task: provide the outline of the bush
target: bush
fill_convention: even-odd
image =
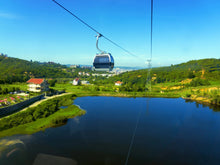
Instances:
[[[204,86],[209,85],[211,84],[207,81],[209,80],[205,80],[198,78],[196,78],[192,80],[187,86],[195,87],[200,86]]]
[[[63,124],[67,122],[68,118],[64,116],[61,116],[57,118],[52,120],[52,123],[56,125]]]
[[[72,101],[75,96],[76,95],[67,95],[65,96],[64,96],[50,100],[48,100],[37,106],[38,107],[28,108],[26,111],[18,113],[12,116],[10,116],[1,120],[0,121],[0,131],[8,129],[19,125],[29,123],[38,119],[47,117],[59,110],[59,107],[62,106],[66,105],[66,101],[68,101],[68,105],[69,104],[74,102]],[[56,121],[58,123],[65,120],[65,118],[60,119]]]
[[[191,97],[191,94],[186,94],[186,97]]]

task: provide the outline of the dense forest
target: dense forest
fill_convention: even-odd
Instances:
[[[151,82],[153,85],[155,84],[173,82],[177,83],[183,81],[187,79],[191,79],[190,83],[186,85],[191,86],[195,86],[210,85],[209,81],[220,81],[220,59],[202,59],[200,60],[194,60],[184,63],[176,65],[172,65],[168,67],[164,67],[152,68],[151,72],[150,73]],[[127,72],[107,79],[102,79],[95,83],[100,84],[111,84],[115,82],[116,81],[122,81],[123,83],[123,88],[125,88],[121,90],[130,91],[144,91],[146,88],[145,84],[146,85],[148,74],[148,70],[146,69],[141,69],[143,70],[139,70]]]
[[[59,64],[51,62],[39,63],[41,62],[23,60],[21,59],[9,57],[3,54],[0,54],[0,84],[18,82],[24,82],[31,78],[55,78],[59,80],[59,78],[69,78],[71,79],[79,76],[78,73],[80,70],[70,68],[64,65]],[[220,59],[202,59],[200,60],[194,60],[176,65],[173,65],[165,67],[152,68],[150,75],[152,84],[155,84],[171,82],[180,82],[187,79],[193,79],[188,85],[195,86],[204,85],[208,85],[210,81],[220,81]],[[146,88],[146,84],[148,73],[148,69],[142,69],[123,73],[109,78],[103,77],[95,77],[95,82],[93,76],[87,77],[87,80],[95,84],[100,85],[114,84],[114,82],[118,81],[122,81],[124,90],[129,91],[129,90],[142,91]],[[91,73],[92,71],[88,69],[84,71]],[[85,76],[81,78],[86,78]]]
[[[6,55],[1,53],[0,56],[0,84],[10,83],[17,82],[25,82],[30,78],[72,78],[77,77],[78,72],[73,72],[72,69],[67,67],[67,66],[59,64],[52,62],[45,62],[43,63],[35,61],[29,61],[16,58],[9,57]]]
[[[181,81],[187,78],[193,78],[198,77],[203,79],[216,80],[220,80],[220,59],[202,59],[200,60],[194,60],[184,63],[176,65],[171,65],[170,67],[166,67],[156,68],[152,70],[152,73],[157,75],[155,76],[159,77],[156,80],[156,82],[164,82],[168,81],[175,82]]]

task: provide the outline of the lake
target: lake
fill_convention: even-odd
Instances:
[[[54,155],[74,159],[80,165],[125,165],[126,159],[129,165],[193,165],[197,164],[202,165],[209,164],[216,165],[220,163],[220,113],[214,111],[208,107],[192,102],[187,102],[180,98],[176,99],[160,98],[131,98],[109,97],[80,97],[73,102],[88,112],[85,115],[68,120],[67,124],[59,127],[46,129],[44,132],[39,132],[32,135],[17,135],[10,137],[0,139],[0,146],[4,143],[12,143],[10,147],[0,150],[0,164],[20,165],[32,165],[34,160],[39,153]],[[128,151],[130,156],[127,159]]]

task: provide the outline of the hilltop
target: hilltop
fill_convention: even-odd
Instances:
[[[72,69],[64,65],[59,64],[52,62],[45,62],[43,63],[35,61],[30,61],[24,60],[17,58],[9,57],[3,54],[0,54],[0,84],[5,83],[20,82],[24,82],[33,77],[38,78],[72,78],[77,77],[77,73],[72,72]],[[202,59],[200,60],[194,60],[179,64],[165,67],[152,68],[150,77],[153,84],[161,83],[174,82],[180,82],[189,79],[200,78],[198,79],[216,81],[220,80],[220,59]],[[107,79],[98,80],[96,83],[105,84],[113,83],[119,80],[130,86],[136,84],[141,84],[142,87],[144,87],[148,73],[148,69],[141,69],[127,72]]]
[[[184,97],[203,100],[204,101],[215,104],[220,105],[220,97],[219,93],[220,89],[220,59],[208,59],[194,60],[179,64],[165,67],[152,68],[150,75],[148,69],[144,69],[125,72],[121,74],[110,77],[104,76],[94,76],[91,74],[88,76],[78,74],[80,68],[68,68],[67,66],[51,62],[44,63],[29,61],[11,57],[1,54],[0,57],[0,84],[7,84],[15,82],[24,82],[33,77],[38,78],[53,78],[57,80],[57,83],[54,89],[58,90],[62,89],[66,89],[68,92],[75,92],[76,88],[72,91],[73,87],[69,82],[74,78],[79,76],[82,80],[88,80],[92,85],[84,85],[76,87],[81,92],[91,91],[95,94],[109,92],[113,95],[136,96],[168,97]],[[121,86],[116,86],[114,82],[119,81],[123,82]],[[88,71],[90,73],[93,71],[87,69],[85,73]]]
[[[52,62],[45,62],[43,63],[35,61],[31,61],[23,60],[18,58],[8,57],[7,55],[1,54],[0,55],[0,71],[1,69],[0,76],[0,84],[16,82],[24,82],[28,80],[30,78],[71,78],[75,76],[77,76],[72,73],[70,68],[67,68],[67,66],[59,64]]]
[[[183,81],[187,79],[194,79],[196,78],[204,80],[219,81],[220,79],[220,59],[202,59],[200,60],[193,60],[188,62],[175,65],[173,65],[165,67],[152,68],[150,76],[151,78],[152,84],[164,83],[171,82],[179,82]],[[108,79],[107,81],[104,80],[100,83],[112,83],[116,81],[122,81],[129,86],[136,84],[140,84],[143,88],[146,83],[148,74],[148,69],[143,69],[141,70],[137,70],[124,73],[113,77]]]

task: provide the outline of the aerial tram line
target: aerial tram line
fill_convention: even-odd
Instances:
[[[74,17],[89,28],[96,33],[98,34],[96,35],[100,37],[97,37],[97,39],[96,46],[99,51],[101,50],[99,49],[98,48],[98,39],[101,37],[105,38],[106,40],[110,42],[114,45],[118,47],[124,51],[128,54],[137,58],[139,57],[137,56],[121,46],[107,37],[105,36],[97,30],[84,21],[73,13],[66,8],[55,0],[52,0],[52,1],[63,9]],[[105,53],[105,57],[102,52],[99,54],[97,54],[95,58],[94,57],[94,61],[93,64],[97,64],[97,65],[94,65],[95,71],[96,69],[96,66],[99,66],[97,67],[100,68],[96,70],[100,70],[101,66],[104,66],[104,63],[103,65],[101,61],[99,65],[98,65],[97,60],[95,62],[96,57],[98,58],[96,59],[103,59],[105,62],[105,60],[107,56],[109,57],[109,61],[108,64],[112,67],[109,67],[109,71],[111,71],[113,69],[114,65],[114,60],[111,54],[109,53]],[[107,66],[104,68],[103,68],[105,71]]]
[[[82,23],[92,30],[97,33],[96,49],[101,53],[95,56],[94,60],[93,65],[96,65],[96,61],[95,60],[99,58],[95,58],[99,56],[101,60],[106,59],[107,59],[108,57],[110,66],[112,65],[113,63],[113,65],[112,69],[114,66],[114,60],[110,53],[106,53],[106,52],[99,49],[98,45],[98,41],[101,36],[113,44],[126,52],[130,55],[138,58],[139,57],[130,52],[122,47],[105,36],[99,32],[94,28],[78,17],[70,11],[60,4],[54,0],[51,0],[54,2],[59,6],[62,8],[77,19]],[[151,27],[150,46],[150,58],[146,61],[148,61],[148,69],[147,80],[146,84],[148,84],[149,81],[150,83],[150,90],[151,88],[151,77],[150,75],[152,66],[151,65],[153,50],[153,0],[151,0]],[[140,119],[141,114],[141,110],[138,114],[134,130],[132,136],[129,146],[128,152],[126,156],[125,165],[127,165],[129,160],[135,138],[136,133]],[[110,64],[110,60],[112,60],[112,64]],[[149,108],[148,105],[149,106],[147,102],[147,109]],[[101,57],[101,56],[105,56],[105,58]],[[99,65],[101,64],[99,63],[98,63]],[[110,68],[112,67],[108,67]],[[149,100],[148,101],[149,103]]]
[[[77,19],[82,23],[98,34],[99,34],[99,32],[91,26],[77,16],[63,6],[61,4],[54,0],[52,0],[52,1],[62,8],[70,14]]]
[[[148,64],[148,71],[147,76],[146,87],[148,88],[147,91],[150,92],[151,92],[151,77],[150,75],[152,67],[151,63],[152,59],[153,51],[153,9],[154,3],[153,5],[153,0],[151,0],[151,27],[150,44],[150,58],[147,60]],[[129,146],[128,151],[126,156],[125,165],[128,165],[129,160],[132,149],[134,142],[136,134],[136,133],[140,119],[141,115],[141,111],[139,111],[136,122],[135,126],[131,139]],[[147,102],[147,112],[148,114],[149,106],[149,101],[150,97],[148,97]]]

